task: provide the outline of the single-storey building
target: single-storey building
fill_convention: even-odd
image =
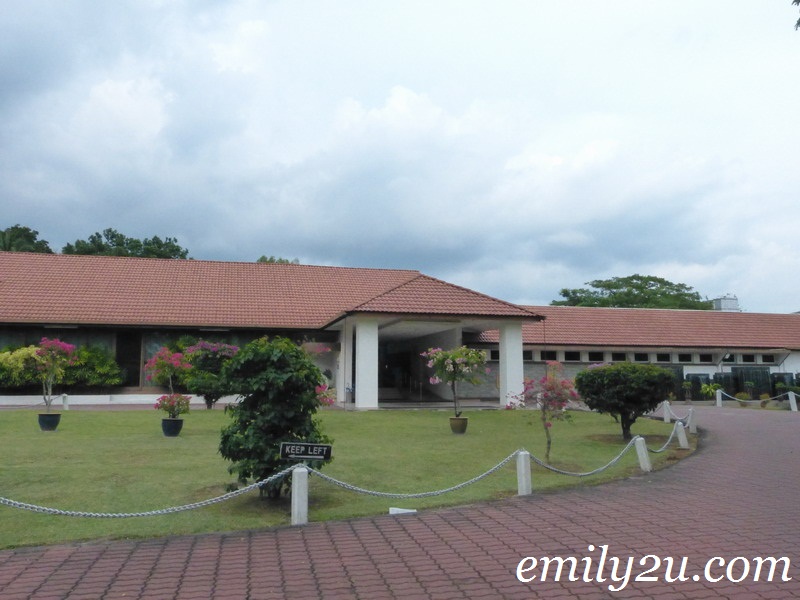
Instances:
[[[759,392],[773,392],[778,381],[791,385],[800,367],[800,315],[731,312],[515,305],[411,270],[353,268],[282,264],[152,259],[0,252],[0,348],[36,343],[43,337],[57,337],[74,344],[103,344],[125,370],[127,391],[147,390],[143,366],[158,348],[186,334],[209,340],[240,344],[263,335],[286,335],[312,350],[342,403],[354,402],[357,408],[377,408],[380,401],[434,396],[449,398],[446,386],[429,384],[429,372],[420,353],[432,346],[453,347],[464,344],[487,350],[491,373],[482,384],[465,391],[470,396],[495,400],[499,405],[522,388],[524,377],[542,376],[547,360],[563,362],[569,376],[593,363],[625,361],[656,364],[674,370],[679,380],[692,380],[696,399],[702,382],[719,381],[730,394],[744,389],[744,382],[754,382]]]
[[[501,357],[494,366],[497,398],[520,392],[523,384],[522,326],[542,318],[531,310],[410,270],[351,268],[301,265],[0,252],[0,348],[36,343],[43,337],[57,337],[74,345],[95,344],[105,345],[125,371],[128,390],[140,390],[147,386],[142,366],[160,347],[186,334],[209,340],[241,344],[263,335],[283,335],[310,346],[343,403],[353,400],[357,408],[376,408],[381,397],[390,398],[410,390],[448,397],[446,385],[432,385],[420,353],[433,346],[454,347],[486,331],[494,331]]]

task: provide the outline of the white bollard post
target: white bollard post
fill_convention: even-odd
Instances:
[[[718,389],[715,393],[716,401],[716,405],[717,407],[721,407],[723,406],[722,401],[722,390]]]
[[[645,439],[640,436],[636,436],[635,443],[636,450],[641,470],[646,473],[652,471],[652,466],[649,455],[649,452],[647,448]]]
[[[520,451],[517,455],[516,465],[517,467],[518,491],[518,495],[523,496],[532,494],[532,480],[530,462],[530,453],[527,451]]]
[[[670,406],[669,401],[665,400],[662,403],[663,420],[666,424],[671,422],[670,410]]]
[[[697,425],[696,420],[697,418],[693,408],[689,410],[689,432],[692,434],[697,434]]]
[[[67,411],[69,408],[68,396],[65,392],[65,394],[62,394],[62,402],[63,410]]]
[[[796,396],[795,392],[789,390],[788,395],[789,399],[790,409],[793,412],[798,412]]]
[[[676,421],[675,426],[679,443],[679,447],[682,449],[690,449],[685,429],[683,425],[680,421]]]
[[[303,525],[308,523],[308,469],[303,465],[299,465],[292,471],[291,494],[291,525]]]

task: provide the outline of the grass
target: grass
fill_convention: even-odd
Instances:
[[[0,469],[0,496],[17,501],[67,510],[94,512],[141,512],[186,504],[222,495],[234,480],[217,451],[220,430],[229,420],[222,410],[195,410],[187,416],[180,438],[165,438],[160,431],[160,417],[153,411],[66,411],[57,432],[39,432],[34,410],[0,410],[0,437],[3,441],[3,460]],[[521,447],[542,458],[545,438],[533,414],[521,411],[469,411],[470,423],[466,436],[450,434],[446,411],[425,410],[349,412],[327,410],[320,414],[324,429],[333,439],[334,459],[322,472],[362,488],[399,493],[422,492],[450,487],[483,473]],[[100,539],[143,537],[250,529],[286,525],[290,520],[290,499],[262,500],[256,491],[222,503],[182,513],[123,519],[97,519],[40,514],[0,505],[0,548]],[[479,482],[443,496],[409,500],[384,499],[351,492],[310,476],[309,519],[319,521],[387,513],[390,506],[419,509],[466,504],[511,496],[516,493],[515,461]],[[576,413],[572,422],[554,424],[553,466],[583,473],[605,464],[625,446],[619,427],[610,417],[588,413]],[[534,493],[575,485],[590,485],[639,473],[635,452],[629,452],[620,463],[603,474],[581,479],[553,474],[535,465],[533,473]],[[661,421],[639,419],[632,432],[646,437],[649,448],[661,448],[672,428]],[[691,452],[674,449],[650,457],[658,469]]]

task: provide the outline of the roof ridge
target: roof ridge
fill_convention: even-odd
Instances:
[[[359,307],[363,306],[399,289],[420,278],[426,276],[417,271],[417,275],[409,279],[389,288],[370,298],[358,304],[351,307],[347,312],[356,311]]]
[[[463,286],[442,280],[425,274],[421,274],[422,277],[444,284],[450,287],[459,289],[463,291],[477,295],[487,299],[501,303],[511,308],[518,309],[528,312],[537,317],[544,318],[544,316],[534,312],[524,305],[517,304],[491,296],[481,292],[467,288]]]
[[[270,267],[291,268],[310,268],[361,271],[407,273],[422,274],[416,269],[403,269],[379,267],[367,267],[351,266],[304,264],[290,263],[260,263],[256,261],[210,259],[148,257],[87,254],[44,253],[15,251],[0,251],[0,255],[12,255],[36,258],[45,256],[50,258],[57,257],[72,260],[139,261],[143,262],[148,261],[169,262],[173,264],[199,264],[222,265],[262,265]]]

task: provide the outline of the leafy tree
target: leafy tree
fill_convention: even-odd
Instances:
[[[307,352],[286,338],[277,337],[272,339],[264,337],[253,341],[242,348],[222,368],[221,377],[225,391],[241,396],[239,403],[226,406],[225,411],[231,415],[232,423],[222,430],[219,452],[222,456],[233,463],[229,468],[230,473],[236,473],[241,484],[249,479],[260,481],[290,466],[292,461],[280,459],[280,442],[293,442],[330,443],[329,438],[322,433],[320,426],[314,416],[320,404],[317,388],[324,383],[322,374]],[[274,498],[280,496],[281,490],[290,488],[290,476],[262,487],[261,494]]]
[[[627,440],[632,439],[631,427],[638,417],[654,409],[661,403],[672,388],[674,375],[671,371],[652,365],[629,363],[625,362],[590,367],[576,375],[575,384],[577,390],[589,408],[598,412],[612,415],[621,425],[623,438]]]
[[[44,253],[52,254],[53,253],[47,241],[38,239],[39,232],[18,224],[0,231],[0,250],[5,251]]]
[[[793,0],[792,4],[800,6],[800,0]],[[795,28],[797,29],[795,30],[800,29],[800,18],[797,22]]]
[[[684,309],[710,310],[713,306],[712,302],[703,298],[689,286],[681,283],[674,283],[659,277],[635,274],[627,277],[617,277],[605,280],[595,280],[585,283],[592,288],[561,289],[560,294],[566,299],[551,301],[552,306],[574,306],[642,308]]]
[[[74,244],[66,244],[61,251],[65,254],[82,255],[124,256],[152,258],[183,259],[188,258],[188,251],[180,246],[175,238],[168,237],[163,240],[157,236],[141,240],[125,236],[114,229],[108,228],[101,233],[97,232],[93,234],[86,240],[76,240]]]
[[[279,257],[262,255],[256,262],[259,263],[282,264],[299,264],[299,259],[295,258],[291,260],[284,258]]]
[[[457,419],[462,414],[458,398],[458,383],[463,382],[478,385],[486,371],[485,365],[487,358],[485,351],[463,346],[449,350],[444,350],[440,348],[430,348],[425,352],[421,353],[422,357],[427,359],[427,367],[434,370],[434,375],[430,377],[429,382],[433,385],[444,383],[449,385],[452,393],[454,405],[454,414]]]
[[[201,340],[185,349],[185,355],[191,365],[191,369],[187,371],[183,377],[182,382],[191,393],[198,394],[204,398],[207,409],[211,409],[218,400],[226,394],[220,376],[222,368],[225,362],[236,354],[238,347],[229,344],[208,342]]]

